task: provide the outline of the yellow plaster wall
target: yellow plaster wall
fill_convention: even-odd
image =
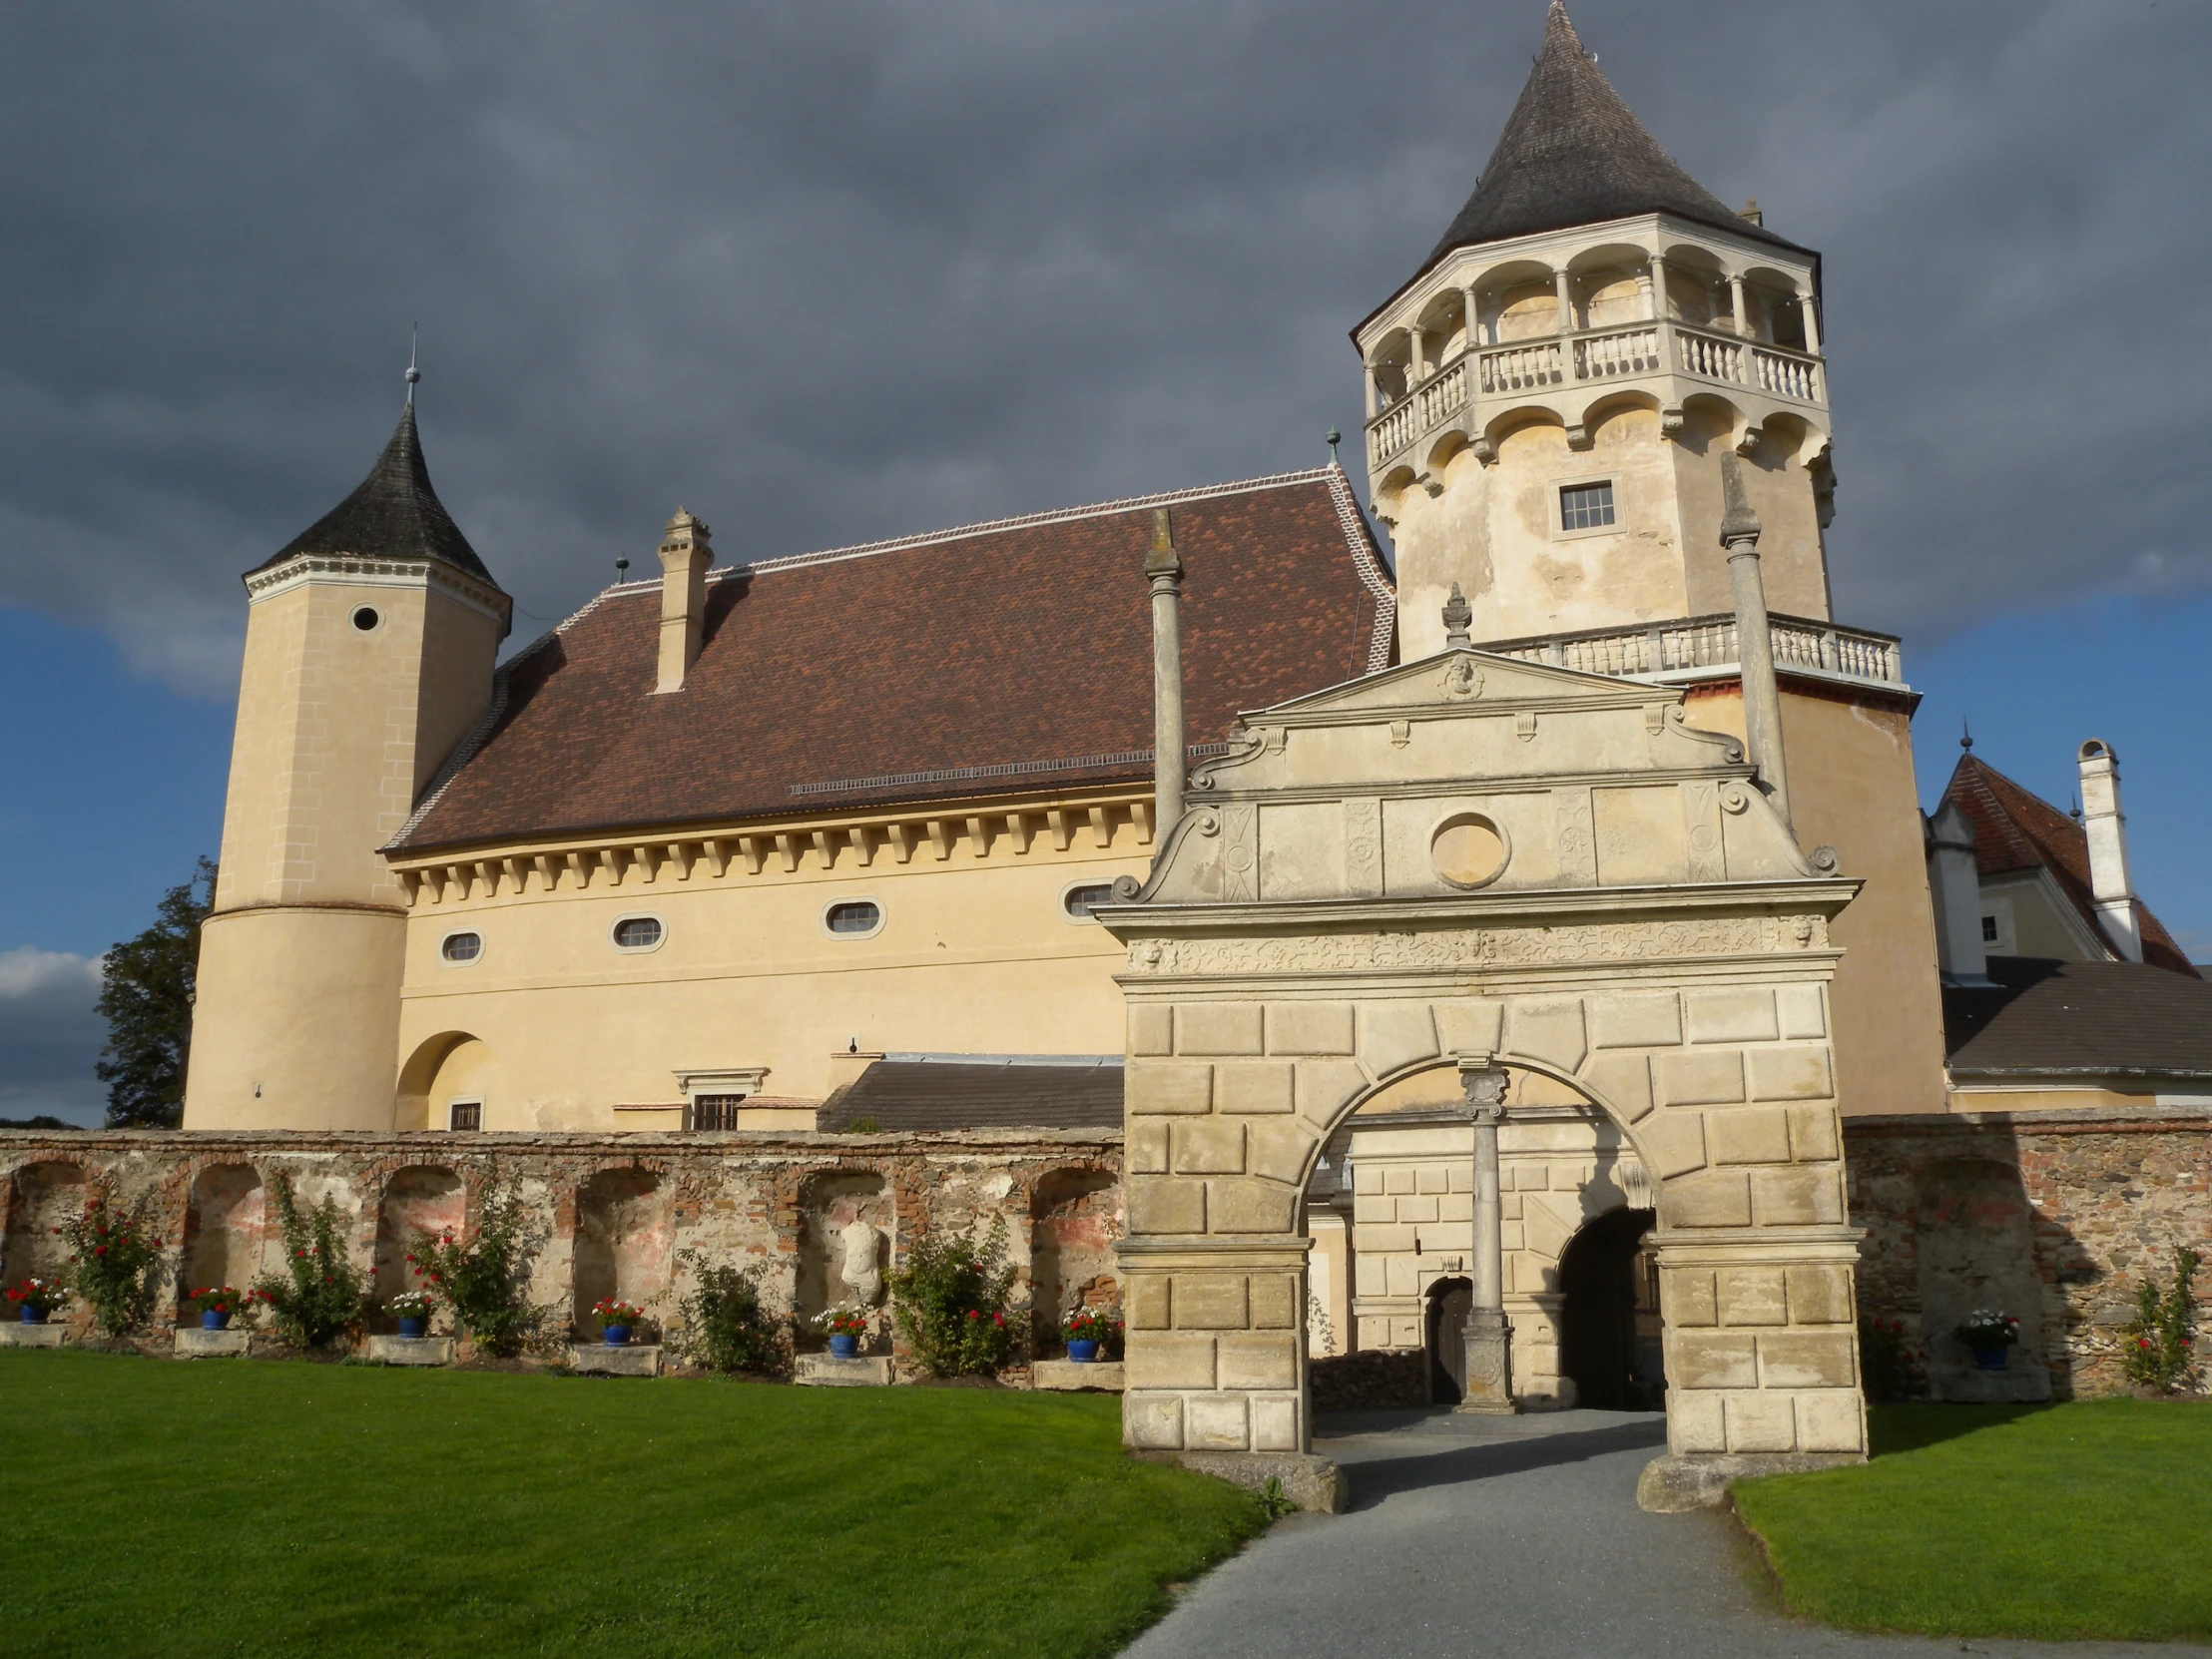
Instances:
[[[940,861],[925,839],[904,865],[884,846],[865,867],[847,845],[828,870],[811,849],[795,872],[772,855],[757,874],[735,857],[719,878],[702,858],[685,879],[667,862],[650,882],[634,867],[614,886],[603,869],[582,889],[568,873],[548,892],[533,875],[526,891],[432,901],[426,889],[409,916],[397,1052],[424,1095],[402,1091],[402,1115],[437,1117],[450,1093],[441,1063],[459,1034],[473,1038],[499,1082],[484,1089],[487,1130],[670,1128],[674,1115],[615,1113],[615,1106],[681,1102],[676,1071],[768,1067],[764,1095],[821,1099],[843,1079],[835,1060],[854,1041],[862,1051],[1117,1054],[1123,1047],[1125,1010],[1112,976],[1126,956],[1098,924],[1064,920],[1060,895],[1070,883],[1144,874],[1152,850],[1123,812],[1102,848],[1087,824],[1063,852],[1041,833],[1023,853],[1001,832],[983,859],[963,839]],[[883,927],[871,937],[830,937],[821,919],[829,903],[864,896],[883,906]],[[667,931],[657,950],[629,954],[609,942],[614,922],[634,913],[660,916]],[[482,934],[483,954],[466,967],[443,962],[442,939],[460,927]]]
[[[1803,694],[1784,681],[1781,702],[1792,819],[1801,846],[1834,845],[1842,873],[1865,881],[1861,894],[1830,924],[1831,941],[1846,951],[1830,990],[1841,1111],[1847,1116],[1943,1111],[1943,1045],[1933,909],[1924,857],[1908,712],[1876,702]],[[1741,688],[1731,685],[1695,688],[1688,702],[1688,725],[1744,736]]]

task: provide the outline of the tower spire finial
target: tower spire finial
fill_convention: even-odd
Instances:
[[[406,404],[411,407],[414,400],[414,387],[421,377],[417,362],[417,352],[419,329],[419,323],[410,323],[410,360],[404,376],[406,387]]]
[[[1962,718],[1960,746],[1963,751],[1970,752],[1973,747],[1973,741],[1970,734],[1970,728],[1966,720]]]

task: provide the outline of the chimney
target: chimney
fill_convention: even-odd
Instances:
[[[1986,972],[1986,947],[1981,927],[1981,906],[1973,827],[1956,804],[1946,801],[1934,818],[1923,823],[1930,887],[1935,911],[1939,971],[1944,984],[1982,986],[1989,984]]]
[[[1185,730],[1180,639],[1180,593],[1184,567],[1172,539],[1171,511],[1164,507],[1153,510],[1152,539],[1144,564],[1151,596],[1154,648],[1156,845],[1164,845],[1166,836],[1182,817],[1187,756]]]
[[[1783,752],[1778,684],[1772,656],[1772,637],[1758,550],[1763,526],[1747,498],[1738,457],[1726,448],[1720,456],[1725,509],[1718,535],[1728,557],[1737,626],[1739,663],[1749,756],[1777,811],[1789,822],[1788,794]]]
[[[701,646],[706,574],[712,561],[709,527],[680,506],[666,527],[658,551],[664,571],[657,694],[682,691]]]
[[[2123,959],[2140,962],[2144,957],[2128,868],[2116,755],[2104,741],[2092,739],[2081,745],[2078,757],[2083,826],[2086,833],[2093,898],[2100,922]]]

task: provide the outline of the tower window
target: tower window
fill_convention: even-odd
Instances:
[[[449,1104],[449,1130],[473,1132],[481,1131],[483,1102],[479,1100],[455,1100]]]
[[[690,1106],[688,1128],[694,1131],[735,1131],[738,1127],[738,1112],[747,1096],[740,1094],[706,1094],[694,1097]]]
[[[1997,942],[1999,936],[1997,918],[1993,915],[1984,914],[1980,919],[1982,940],[1985,944]]]
[[[650,915],[632,915],[617,919],[611,931],[611,939],[616,948],[629,951],[647,951],[657,948],[665,939],[665,925],[659,917]]]
[[[440,946],[442,958],[449,964],[462,965],[474,962],[482,955],[483,941],[479,933],[472,931],[458,931],[445,936]]]
[[[365,633],[374,630],[381,620],[379,612],[375,608],[368,606],[362,606],[355,609],[351,615],[352,626],[357,630]]]
[[[1111,903],[1113,890],[1111,882],[1071,884],[1062,894],[1062,907],[1069,920],[1088,921],[1092,919],[1092,906]]]
[[[1616,523],[1611,481],[1594,484],[1563,486],[1560,491],[1561,529],[1569,531],[1606,527]]]
[[[824,913],[824,925],[830,934],[840,936],[867,936],[879,930],[883,920],[881,907],[872,900],[861,899],[837,902],[829,906]]]

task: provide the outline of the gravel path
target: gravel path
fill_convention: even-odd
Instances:
[[[1421,1411],[1357,1413],[1326,1419],[1315,1449],[1351,1471],[1354,1508],[1340,1517],[1295,1515],[1201,1581],[1164,1621],[1126,1650],[1125,1659],[1267,1659],[1310,1653],[1336,1659],[1784,1659],[1821,1654],[1850,1659],[1922,1659],[1963,1653],[2056,1659],[2212,1655],[2212,1649],[2168,1645],[2047,1643],[1854,1636],[1802,1624],[1762,1607],[1732,1522],[1716,1512],[1650,1516],[1635,1506],[1636,1476],[1665,1440],[1658,1415],[1575,1411],[1504,1419]]]

